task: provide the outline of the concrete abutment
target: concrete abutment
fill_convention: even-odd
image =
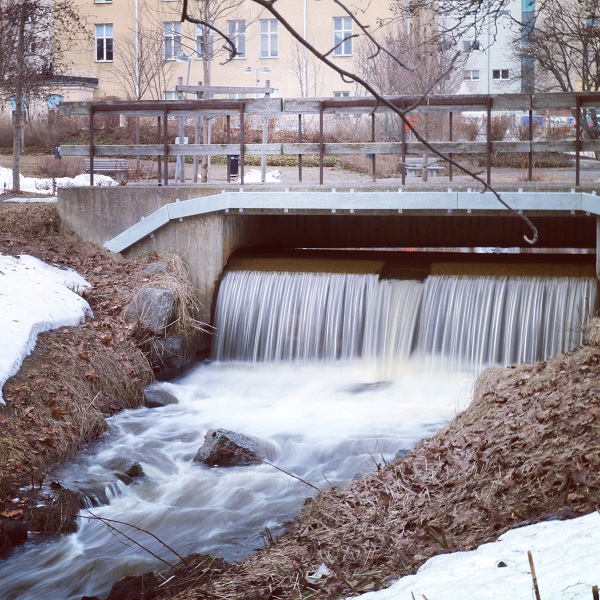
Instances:
[[[253,247],[290,249],[299,248],[368,248],[529,247],[523,237],[531,233],[524,222],[506,210],[501,210],[482,194],[455,194],[404,193],[384,191],[367,193],[307,192],[222,193],[215,187],[146,187],[117,187],[64,188],[59,191],[58,211],[66,226],[85,240],[104,245],[127,232],[127,241],[116,247],[125,256],[137,256],[152,252],[162,254],[173,252],[180,256],[186,264],[204,310],[203,320],[210,320],[215,289],[229,258],[234,251]],[[528,194],[510,194],[513,202],[522,202],[523,211],[539,230],[539,248],[597,248],[600,244],[600,222],[595,212],[596,202],[600,213],[600,199],[587,194],[583,207],[580,193],[572,198],[567,194]],[[596,257],[596,272],[600,274],[600,260]]]

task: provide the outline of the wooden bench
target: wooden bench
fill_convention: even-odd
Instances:
[[[110,173],[115,174],[117,181],[121,182],[124,178],[126,173],[130,168],[127,159],[94,157],[93,163],[94,169],[94,173]],[[88,156],[85,160],[85,169],[86,173],[90,173],[90,160]]]
[[[422,174],[424,161],[421,159],[406,159],[406,162],[400,164],[400,166],[404,166],[407,175],[412,175],[419,176]],[[427,162],[427,172],[429,177],[436,177],[438,171],[444,170],[444,166],[440,165],[436,159]]]

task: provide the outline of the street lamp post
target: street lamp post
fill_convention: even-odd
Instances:
[[[258,88],[260,83],[259,74],[261,72],[266,73],[270,73],[269,67],[253,67],[249,66],[244,69],[244,73],[251,73],[254,71],[256,75],[255,82],[255,87]],[[258,98],[259,96],[258,90],[255,94],[255,97]]]
[[[176,167],[175,180],[185,184],[185,155],[177,155]],[[183,52],[181,52],[176,58],[176,62],[187,62],[187,71],[186,86],[189,86],[191,62],[192,62],[191,56]],[[184,117],[183,115],[179,117],[179,144],[185,144],[185,128]],[[183,99],[183,93],[180,92],[179,99]],[[182,82],[182,78],[179,78],[179,82]],[[187,92],[185,92],[185,96],[187,97]]]
[[[244,71],[247,73],[255,72],[255,87],[258,88],[260,80],[259,79],[259,72],[269,73],[270,69],[267,67],[255,67],[247,66]],[[264,183],[266,179],[266,155],[264,146],[261,152],[261,182]],[[262,142],[263,146],[268,142],[268,117],[266,114],[263,118],[263,129]],[[255,95],[256,99],[260,96],[257,88]]]

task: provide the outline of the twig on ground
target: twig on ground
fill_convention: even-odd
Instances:
[[[535,596],[536,600],[541,600],[541,598],[538,585],[537,580],[532,554],[530,550],[528,550],[528,557],[532,578]]]

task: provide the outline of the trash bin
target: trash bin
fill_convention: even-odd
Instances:
[[[235,177],[239,175],[239,159],[240,159],[239,155],[229,155],[228,157],[229,175]]]

